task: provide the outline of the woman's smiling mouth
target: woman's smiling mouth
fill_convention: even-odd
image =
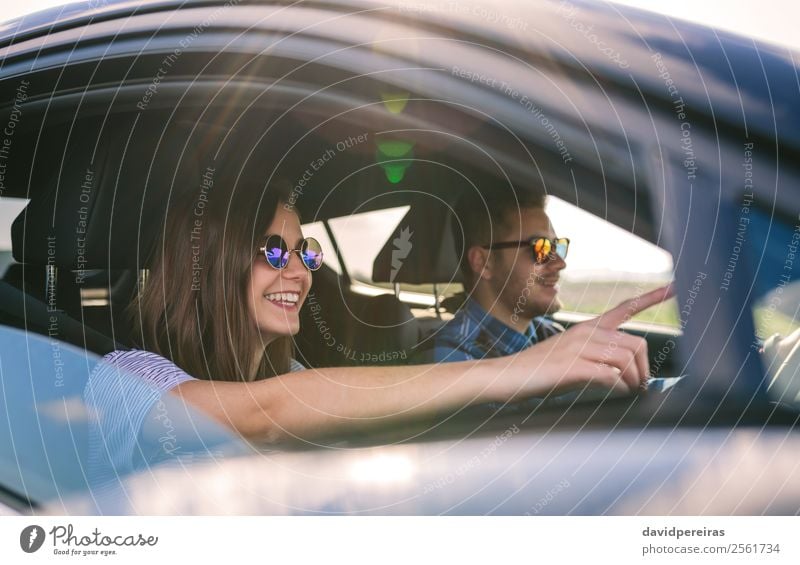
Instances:
[[[285,308],[291,308],[296,307],[299,301],[300,294],[296,292],[280,292],[278,293],[270,293],[264,294],[264,298],[277,306]]]

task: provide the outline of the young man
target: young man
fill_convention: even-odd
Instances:
[[[549,354],[570,364],[574,355],[562,347],[563,339],[575,331],[583,331],[586,338],[601,339],[606,343],[599,351],[587,341],[584,347],[597,364],[590,372],[605,366],[608,360],[617,357],[618,344],[628,343],[628,351],[622,353],[616,366],[623,365],[625,371],[636,370],[644,389],[649,372],[645,339],[620,332],[616,329],[638,312],[664,301],[673,295],[672,285],[668,285],[628,300],[597,318],[577,325],[566,331],[547,316],[562,308],[558,296],[558,283],[561,271],[565,268],[569,239],[558,237],[545,211],[545,195],[533,193],[513,193],[497,190],[483,196],[467,195],[456,204],[452,228],[456,256],[460,257],[466,298],[452,319],[434,334],[431,345],[416,357],[423,362],[448,362],[501,357],[516,358],[517,354],[546,339],[541,347],[549,349]],[[496,411],[500,409],[526,412],[539,406],[546,396],[550,404],[567,405],[578,400],[599,400],[608,397],[608,391],[589,388],[505,403],[490,402],[470,409]],[[652,389],[661,390],[670,385],[665,382]],[[629,393],[622,390],[611,395]]]
[[[467,195],[457,203],[452,225],[456,251],[461,258],[461,267],[467,299],[451,321],[436,333],[433,344],[424,355],[425,361],[446,362],[504,356],[516,353],[563,330],[561,326],[545,317],[559,310],[558,283],[560,273],[566,266],[565,260],[569,242],[558,238],[546,213],[544,194],[522,193],[515,195],[507,191],[496,190],[482,197]]]

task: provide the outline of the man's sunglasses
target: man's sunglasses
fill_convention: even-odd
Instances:
[[[567,256],[570,240],[567,238],[558,238],[553,240],[543,237],[535,237],[524,241],[500,242],[482,246],[483,248],[493,250],[507,248],[531,247],[533,258],[536,264],[545,264],[557,256],[564,260]]]
[[[258,249],[264,255],[268,264],[276,269],[281,270],[287,267],[292,253],[297,253],[301,259],[304,266],[310,271],[316,271],[321,267],[323,259],[323,254],[321,246],[316,239],[309,237],[302,240],[297,249],[290,249],[283,238],[279,235],[269,235],[266,239],[264,246]]]

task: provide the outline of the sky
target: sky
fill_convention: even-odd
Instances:
[[[793,46],[800,49],[800,36],[797,32],[797,24],[800,20],[800,3],[796,0],[616,0],[612,3],[629,5],[704,24],[779,44]],[[2,0],[2,10],[0,21],[7,20],[29,13],[57,5],[65,4],[65,0]]]
[[[555,198],[549,198],[548,212],[559,235],[571,238],[573,243],[570,249],[569,267],[563,276],[579,278],[586,276],[596,276],[601,273],[625,272],[642,274],[665,273],[671,271],[672,261],[668,253],[606,222]],[[617,0],[616,3],[638,7],[682,19],[696,22],[777,44],[800,49],[800,35],[797,31],[797,25],[800,20],[800,0],[672,0]],[[55,5],[64,4],[63,0],[4,0],[0,21],[6,20]],[[10,248],[7,227],[20,208],[20,203],[3,202],[0,198],[0,250]],[[605,247],[626,249],[625,255],[600,253],[590,242],[599,240],[598,234],[602,234]]]
[[[800,2],[794,0],[615,0],[615,4],[623,4],[656,12],[673,17],[695,22],[777,44],[800,49],[800,36],[797,32],[797,26],[800,21]]]

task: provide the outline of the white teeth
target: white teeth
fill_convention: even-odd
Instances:
[[[278,302],[292,303],[293,304],[299,302],[299,293],[289,292],[283,293],[273,293],[265,294],[264,297],[268,300]]]

